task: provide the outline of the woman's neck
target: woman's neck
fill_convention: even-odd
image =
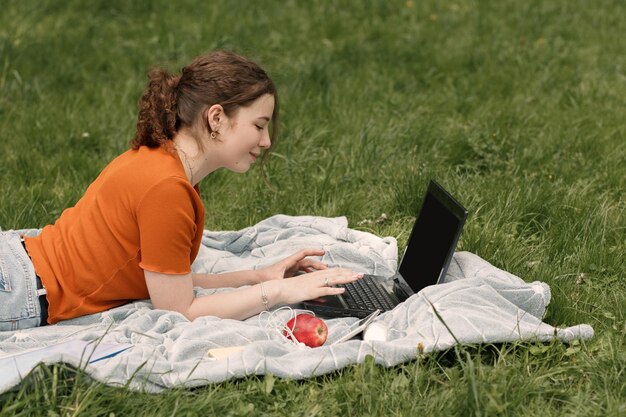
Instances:
[[[209,149],[212,147],[210,141],[204,141],[204,149],[201,149],[195,138],[188,129],[182,129],[173,137],[173,143],[185,170],[187,177],[192,185],[194,186],[210,173],[220,168],[216,161],[212,161],[211,155],[215,154]]]

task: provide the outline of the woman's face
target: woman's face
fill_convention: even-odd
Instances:
[[[259,156],[262,150],[270,147],[269,124],[274,110],[275,100],[273,95],[265,94],[247,106],[238,108],[231,117],[224,116],[224,121],[220,123],[218,139],[221,142],[219,146],[223,167],[232,171],[241,173],[246,172]]]

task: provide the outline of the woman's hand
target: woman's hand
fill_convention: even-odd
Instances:
[[[329,268],[326,264],[306,257],[313,256],[323,256],[325,252],[320,249],[304,249],[270,266],[257,271],[259,280],[267,285],[270,296],[270,301],[273,305],[278,304],[293,304],[329,295],[340,295],[346,290],[333,286],[351,282],[361,278],[364,274],[343,268]],[[307,272],[307,273],[295,276],[299,272]]]
[[[319,249],[304,249],[268,267],[258,270],[258,277],[261,282],[273,280],[293,277],[299,272],[312,272],[328,269],[327,265],[314,259],[306,258],[309,256],[323,256],[326,251]]]
[[[273,289],[269,292],[277,298],[270,301],[274,304],[292,304],[329,295],[338,295],[343,293],[346,289],[334,287],[335,285],[344,284],[355,281],[363,277],[363,274],[344,268],[328,268],[326,269],[301,275],[292,278],[280,280],[274,280],[263,284]]]

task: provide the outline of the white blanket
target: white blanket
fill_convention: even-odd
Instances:
[[[542,282],[527,283],[468,252],[455,253],[444,283],[426,288],[391,311],[375,319],[389,328],[387,341],[364,341],[355,339],[330,346],[357,319],[349,318],[327,320],[330,338],[324,346],[317,348],[296,347],[266,328],[267,317],[256,316],[244,321],[225,320],[214,317],[203,317],[190,322],[180,314],[152,309],[149,301],[139,301],[102,313],[66,321],[55,325],[13,332],[0,332],[0,393],[16,386],[24,376],[25,370],[16,368],[9,355],[70,340],[100,340],[106,344],[132,344],[131,348],[114,357],[86,365],[74,356],[64,355],[53,349],[42,360],[47,363],[63,361],[83,369],[98,381],[152,391],[178,386],[197,386],[249,375],[271,373],[278,376],[299,379],[327,373],[364,360],[370,354],[379,365],[391,366],[414,359],[418,353],[444,350],[456,344],[491,343],[525,340],[536,341],[590,339],[594,331],[588,324],[558,329],[541,321],[550,298],[550,288]],[[249,268],[259,268],[279,260],[301,248],[323,248],[326,252],[322,262],[389,277],[397,267],[397,245],[394,237],[380,238],[368,233],[349,229],[345,218],[297,217],[277,215],[244,230],[228,232],[205,232],[200,252],[193,271],[214,273]],[[242,350],[222,359],[213,359],[206,354],[210,348],[244,346]],[[279,311],[280,319],[286,321],[290,312]],[[200,295],[216,291],[196,289]]]

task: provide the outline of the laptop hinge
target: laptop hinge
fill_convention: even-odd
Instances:
[[[411,294],[406,291],[403,287],[402,283],[401,282],[398,278],[394,278],[393,281],[394,281],[393,290],[394,293],[399,300],[402,301],[406,300]]]

